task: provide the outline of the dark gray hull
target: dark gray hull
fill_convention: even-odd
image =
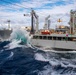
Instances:
[[[12,32],[12,30],[0,30],[0,40],[4,40],[9,39],[10,36]]]

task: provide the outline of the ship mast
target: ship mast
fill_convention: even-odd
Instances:
[[[7,23],[8,21],[8,29],[10,29],[10,22],[12,21],[8,20]]]

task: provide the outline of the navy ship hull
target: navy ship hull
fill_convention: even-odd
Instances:
[[[10,36],[12,32],[12,30],[7,30],[9,29],[5,30],[0,30],[0,41],[9,39]]]

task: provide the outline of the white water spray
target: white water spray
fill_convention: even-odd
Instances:
[[[30,41],[30,40],[32,36],[29,36],[29,32],[25,31],[27,30],[18,29],[14,29],[12,33],[11,34],[10,41],[12,42],[7,46],[5,46],[10,48],[8,49],[12,49],[17,47],[21,47],[26,46],[24,47],[28,46],[26,47],[32,47]]]

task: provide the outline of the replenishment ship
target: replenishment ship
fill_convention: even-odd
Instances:
[[[45,28],[49,27],[49,23],[48,22],[48,27],[46,23],[44,29],[40,30],[38,30],[38,25],[37,23],[36,30],[35,32],[33,29],[33,20],[30,22],[32,22],[31,29],[31,33],[33,33],[33,36],[31,40],[32,44],[33,45],[38,47],[42,47],[54,49],[63,50],[76,50],[76,11],[71,10],[70,13],[70,19],[69,24],[70,26],[69,27],[65,26],[61,26],[57,28],[54,30],[49,30],[49,28],[47,29]],[[33,14],[35,14],[34,10],[32,13]],[[44,20],[48,20],[49,17],[46,17],[48,18]],[[36,19],[38,20],[37,17]],[[33,15],[32,16],[33,18]],[[60,22],[60,19],[59,20]]]

